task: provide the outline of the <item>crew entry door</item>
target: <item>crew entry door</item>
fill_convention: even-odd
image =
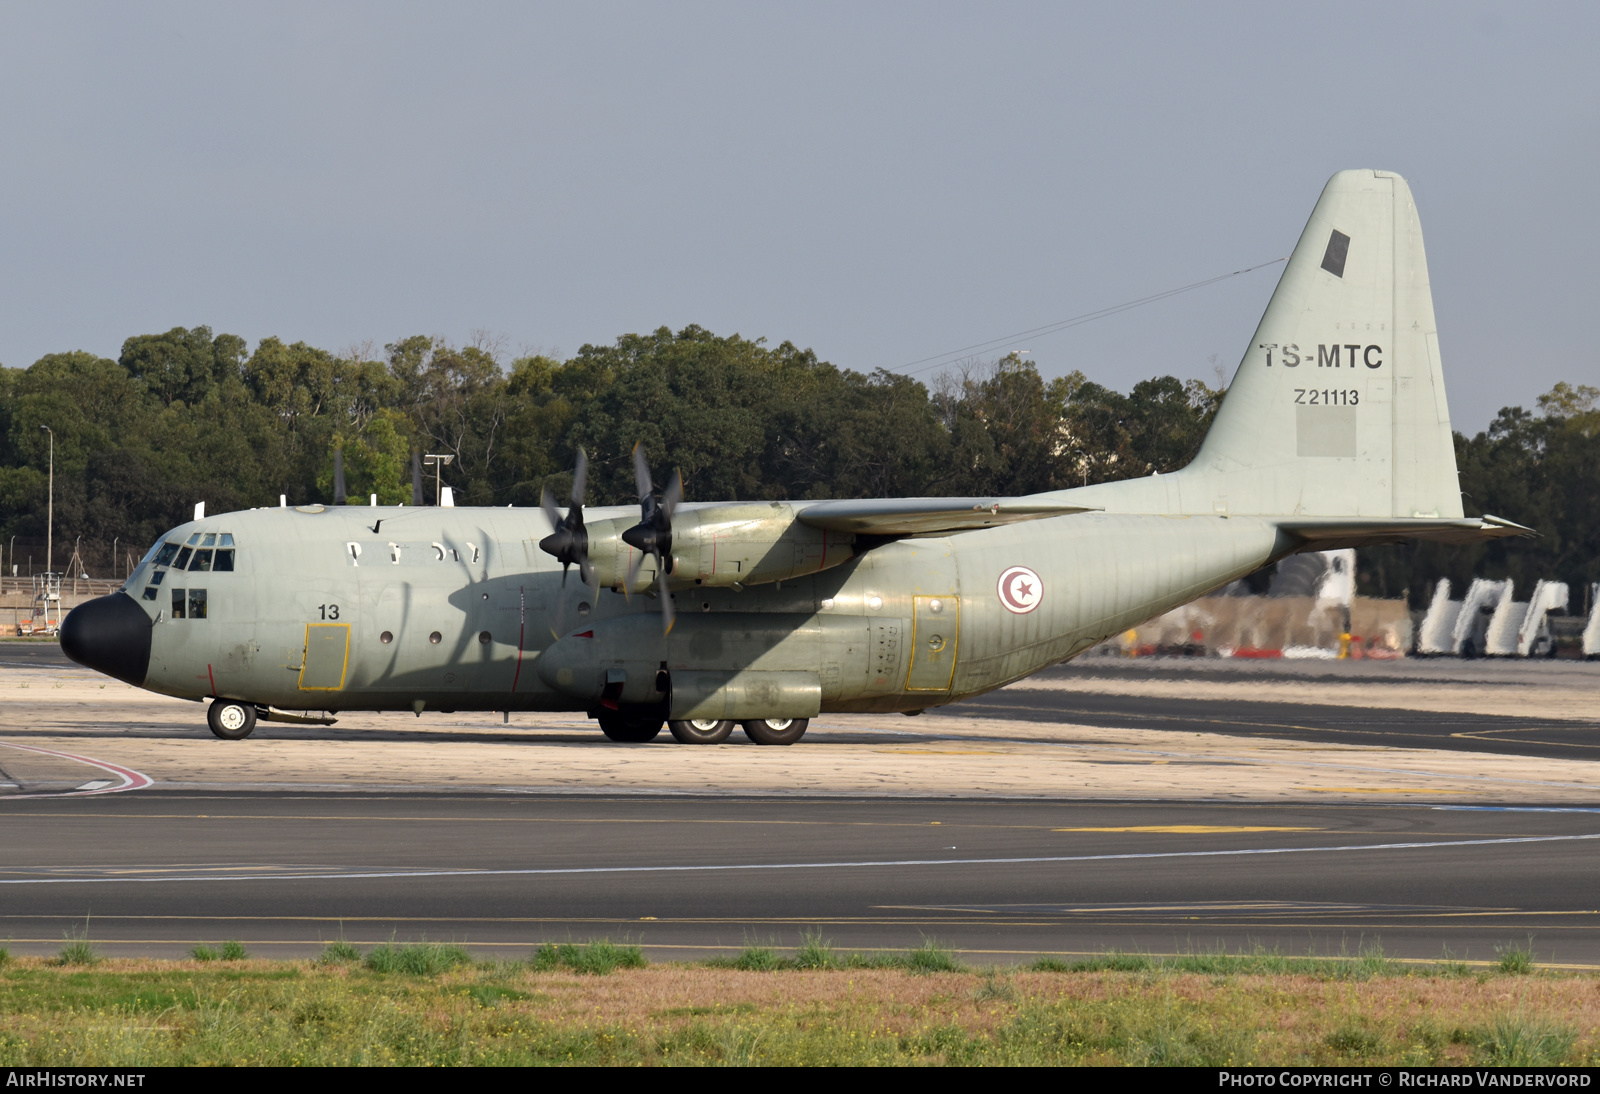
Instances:
[[[299,689],[307,691],[330,691],[343,689],[347,669],[350,627],[347,623],[307,624],[302,667],[299,679]]]
[[[956,594],[940,595],[917,595],[913,597],[913,622],[909,653],[910,661],[906,683],[906,691],[925,691],[948,692],[951,686],[957,653],[960,601]]]

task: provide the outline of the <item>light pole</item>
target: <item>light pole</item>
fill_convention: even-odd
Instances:
[[[453,455],[443,454],[423,454],[423,464],[435,467],[436,473],[436,506],[442,503],[442,467],[453,462]]]
[[[49,478],[47,516],[47,575],[53,571],[53,430],[48,425],[41,425],[41,429],[49,434]]]

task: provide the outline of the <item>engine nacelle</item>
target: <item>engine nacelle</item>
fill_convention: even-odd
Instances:
[[[672,522],[674,566],[669,580],[672,588],[745,586],[781,581],[829,569],[855,556],[855,534],[814,528],[798,522],[794,506],[785,502],[757,502],[679,510]],[[637,521],[632,518],[614,518],[589,524],[589,555],[599,585],[621,589],[626,582],[629,566],[636,552],[621,540],[621,533]],[[655,586],[655,559],[646,558],[629,591],[645,591]]]

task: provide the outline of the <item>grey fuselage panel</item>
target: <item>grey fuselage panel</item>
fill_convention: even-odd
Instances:
[[[147,689],[193,700],[216,696],[289,710],[593,710],[611,678],[629,680],[624,701],[655,702],[659,672],[787,681],[813,673],[824,711],[914,711],[990,690],[1072,656],[1108,637],[1231,580],[1294,548],[1266,519],[1085,513],[885,544],[832,568],[784,581],[740,588],[684,587],[674,592],[677,624],[663,636],[655,597],[587,587],[536,546],[551,531],[543,512],[529,509],[322,507],[249,510],[209,517],[173,529],[162,541],[181,545],[197,534],[228,534],[236,547],[232,572],[176,570],[148,556],[123,588],[154,620]],[[1007,603],[998,582],[1019,567],[1032,574],[1025,611]],[[635,512],[595,508],[591,521]],[[203,619],[191,609],[203,591]]]

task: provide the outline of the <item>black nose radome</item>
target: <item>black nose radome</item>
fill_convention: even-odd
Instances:
[[[125,593],[120,592],[89,600],[71,611],[63,622],[60,631],[60,646],[67,656],[77,663],[136,686],[142,686],[147,675],[151,650],[153,625],[148,615]]]

